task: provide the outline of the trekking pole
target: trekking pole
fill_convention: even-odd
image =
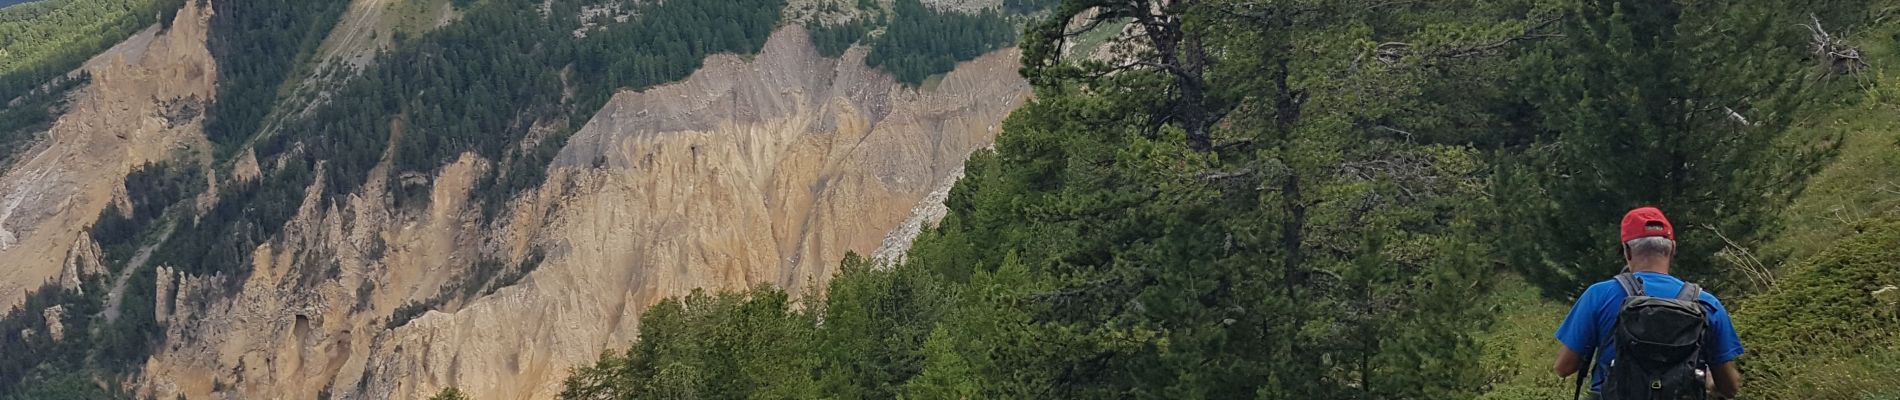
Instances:
[[[1581,400],[1581,388],[1586,380],[1593,371],[1594,367],[1594,358],[1597,352],[1593,351],[1590,355],[1583,359],[1584,365],[1577,376],[1577,380],[1573,392],[1573,400]]]

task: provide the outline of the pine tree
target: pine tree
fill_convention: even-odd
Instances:
[[[1674,221],[1679,245],[1674,272],[1732,292],[1740,291],[1741,276],[1716,256],[1731,244],[1753,244],[1774,231],[1775,217],[1832,150],[1833,137],[1802,137],[1793,127],[1819,90],[1806,56],[1806,34],[1792,4],[1652,1],[1582,0],[1562,3],[1562,35],[1526,58],[1523,92],[1533,110],[1519,119],[1530,143],[1497,179],[1500,220],[1494,224],[1511,264],[1552,296],[1580,292],[1589,282],[1609,277],[1621,266],[1615,225],[1624,211],[1640,205],[1659,205]]]
[[[913,248],[912,260],[955,281],[985,276],[1016,258],[1038,286],[993,302],[1023,313],[1023,320],[998,327],[952,319],[950,336],[1010,345],[974,348],[923,371],[920,390],[960,390],[952,376],[974,373],[984,395],[1027,393],[1065,398],[1139,397],[1274,398],[1452,398],[1469,395],[1478,385],[1471,336],[1484,322],[1472,308],[1488,283],[1484,244],[1471,221],[1483,166],[1472,148],[1430,142],[1456,139],[1456,115],[1479,111],[1423,95],[1461,91],[1495,64],[1496,41],[1515,41],[1534,27],[1501,7],[1482,14],[1425,4],[1400,6],[1410,18],[1365,12],[1356,4],[1070,2],[1027,37],[1025,75],[1038,85],[1038,97],[1011,116],[993,154],[980,154],[969,161],[969,174],[949,198],[950,218]],[[1100,18],[1133,18],[1139,36],[1157,49],[1116,65],[1063,59],[1058,52],[1071,16],[1095,6],[1109,6]],[[1372,43],[1402,43],[1405,53],[1376,48]]]

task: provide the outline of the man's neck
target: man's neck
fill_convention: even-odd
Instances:
[[[1670,268],[1667,260],[1630,260],[1628,265],[1631,272],[1647,272],[1658,273],[1668,275]]]

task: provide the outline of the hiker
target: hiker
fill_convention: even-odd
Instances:
[[[1628,211],[1621,223],[1621,252],[1628,264],[1617,277],[1591,285],[1580,297],[1554,335],[1563,345],[1553,370],[1562,378],[1582,370],[1591,381],[1589,398],[1610,400],[1627,399],[1701,399],[1712,392],[1719,399],[1732,399],[1739,391],[1741,376],[1733,361],[1744,351],[1727,311],[1714,295],[1668,274],[1676,248],[1673,226],[1656,207],[1643,207]],[[1627,350],[1619,353],[1619,343]]]

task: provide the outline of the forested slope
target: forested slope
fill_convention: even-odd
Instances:
[[[1874,157],[1894,150],[1844,118],[1877,118],[1879,95],[1861,99],[1878,74],[1838,50],[1894,41],[1888,33],[1819,39],[1814,32],[1885,32],[1893,8],[1860,1],[1707,3],[1612,1],[1505,1],[1299,4],[1257,1],[1187,3],[1068,0],[1024,36],[1026,73],[1039,95],[1009,119],[994,151],[978,154],[949,198],[949,216],[918,239],[906,262],[887,265],[851,258],[823,296],[794,297],[769,287],[734,293],[701,293],[660,304],[642,320],[640,341],[579,370],[568,382],[564,398],[809,397],[1018,398],[1548,398],[1569,393],[1547,370],[1557,344],[1549,336],[1574,292],[1616,272],[1615,219],[1636,204],[1661,204],[1683,228],[1678,274],[1705,283],[1732,305],[1752,351],[1742,368],[1761,383],[1744,391],[1770,398],[1862,398],[1890,393],[1857,377],[1882,375],[1880,352],[1841,359],[1808,351],[1813,344],[1846,349],[1882,343],[1893,305],[1871,297],[1894,273],[1876,244],[1892,241],[1879,221],[1820,234],[1819,257],[1803,259],[1754,254],[1799,220],[1783,212],[1839,153],[1841,140],[1877,146],[1845,151]],[[1149,49],[1123,64],[1061,58],[1062,42],[1079,36],[1069,18],[1082,13],[1103,21],[1130,21]],[[1792,371],[1811,365],[1829,373],[1798,380]],[[1843,308],[1820,307],[1806,294],[1819,292]],[[1833,341],[1809,341],[1823,332],[1845,332]]]
[[[871,49],[864,62],[891,73],[900,81],[914,86],[922,84],[932,76],[948,72],[958,63],[1015,43],[1018,26],[1032,15],[1047,8],[1049,4],[1032,4],[1012,5],[1001,10],[989,9],[973,14],[941,10],[925,5],[922,0],[896,0],[890,2],[890,9],[886,10],[876,1],[861,1],[854,9],[853,18],[842,22],[828,22],[818,17],[807,23],[814,42],[822,54],[831,57],[838,57],[851,45],[863,43]]]

